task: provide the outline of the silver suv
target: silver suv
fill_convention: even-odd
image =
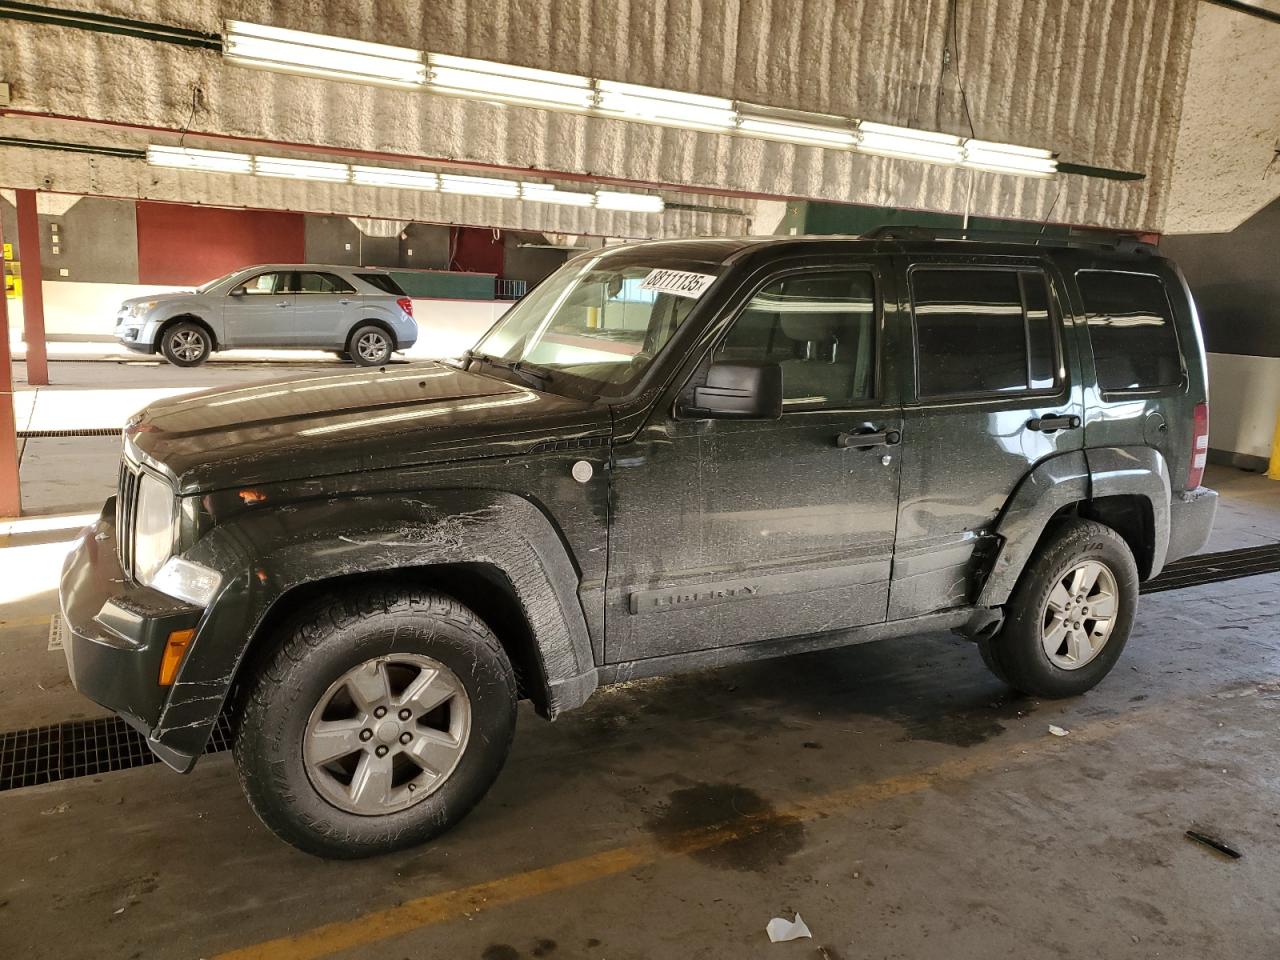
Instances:
[[[331,350],[361,366],[375,366],[388,362],[393,352],[410,348],[419,334],[409,298],[388,272],[370,268],[314,264],[257,265],[217,278],[193,290],[146,296],[123,301],[117,316],[116,336],[124,346],[143,353],[161,353],[173,364],[185,367],[199,366],[216,350],[243,348],[293,348]]]

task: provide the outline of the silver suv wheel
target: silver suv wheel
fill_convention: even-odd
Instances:
[[[353,345],[354,351],[362,362],[368,365],[378,364],[384,362],[391,356],[391,345],[386,335],[374,329],[367,329],[357,336]]]
[[[444,784],[465,753],[471,729],[471,703],[464,687],[453,672],[437,660],[419,654],[399,653],[366,661],[345,673],[326,690],[310,714],[302,744],[307,777],[322,797],[339,809],[365,816],[379,816],[408,808],[429,796]]]
[[[1117,610],[1117,588],[1115,576],[1107,565],[1098,560],[1090,559],[1071,567],[1049,593],[1042,615],[1042,643],[1050,662],[1063,670],[1075,670],[1089,663],[1102,651],[1113,631]]]

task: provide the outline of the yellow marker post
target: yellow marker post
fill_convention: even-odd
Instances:
[[[1271,451],[1269,467],[1267,474],[1268,478],[1275,480],[1280,480],[1280,413],[1278,413]]]

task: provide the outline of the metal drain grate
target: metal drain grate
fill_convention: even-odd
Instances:
[[[67,438],[88,437],[119,437],[122,433],[122,429],[118,427],[105,427],[101,428],[90,428],[31,430],[17,430],[17,439]]]
[[[65,639],[68,629],[66,622],[61,613],[54,613],[50,620],[47,651],[63,651]]]
[[[157,762],[142,736],[117,716],[0,733],[0,791],[7,790],[145,766]],[[205,751],[206,755],[230,749],[231,727],[227,716],[219,718]]]
[[[1160,576],[1142,585],[1142,594],[1161,592],[1280,571],[1280,544],[1271,544],[1263,546],[1246,548],[1216,553],[1196,555],[1172,563],[1165,567]]]

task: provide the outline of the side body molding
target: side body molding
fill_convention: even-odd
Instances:
[[[1005,604],[1047,524],[1057,511],[1070,504],[1107,496],[1138,495],[1151,504],[1153,524],[1152,578],[1162,570],[1168,549],[1170,521],[1170,484],[1167,464],[1160,452],[1145,446],[1089,449],[1075,451],[1040,462],[1022,481],[1008,501],[995,529],[1002,541],[975,605],[979,607],[993,607]]]
[[[597,674],[584,615],[577,594],[579,577],[560,536],[542,512],[521,496],[492,490],[456,489],[417,493],[331,498],[252,510],[213,529],[186,556],[225,573],[223,591],[208,610],[155,729],[152,739],[183,753],[196,755],[203,749],[253,637],[274,604],[294,588],[340,576],[387,572],[447,563],[491,564],[510,580],[530,627],[542,670],[550,717],[584,703],[597,686]]]

